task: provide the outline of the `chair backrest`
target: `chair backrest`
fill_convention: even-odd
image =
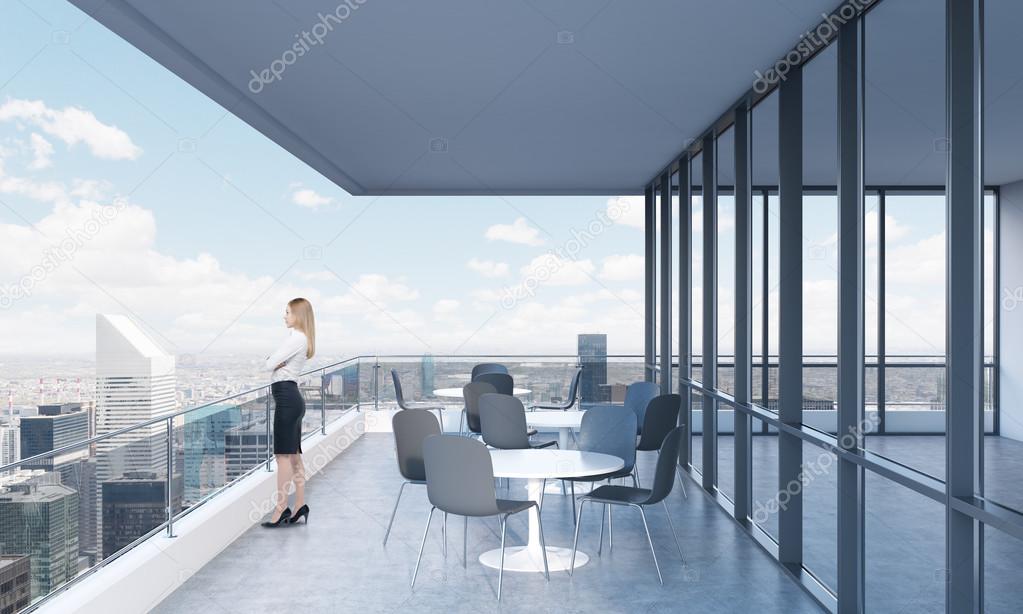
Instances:
[[[428,497],[432,505],[445,512],[466,516],[490,516],[498,513],[491,455],[485,445],[475,440],[455,435],[436,435],[427,438],[423,443]]]
[[[684,431],[683,427],[675,427],[669,431],[660,447],[650,494],[645,504],[656,504],[666,498],[672,490],[675,479],[681,439]]]
[[[653,382],[642,381],[629,384],[626,390],[624,403],[625,407],[632,409],[637,417],[637,435],[641,433],[644,423],[646,409],[649,401],[658,395],[660,391],[659,385]]]
[[[487,373],[499,373],[508,374],[509,372],[506,366],[496,363],[481,363],[473,366],[471,373],[471,381],[475,381],[479,375]]]
[[[632,412],[616,406],[602,405],[592,407],[583,414],[578,440],[579,450],[609,454],[623,459],[625,463],[623,470],[630,473],[634,466],[636,454],[635,435],[636,415]]]
[[[485,444],[499,449],[530,449],[524,406],[518,399],[509,395],[489,393],[480,396],[479,403],[482,437]]]
[[[394,368],[390,370],[395,391],[395,395],[398,406],[402,409],[407,409],[403,395],[402,387],[398,373]]]
[[[486,382],[472,382],[463,386],[463,395],[466,411],[466,421],[470,432],[480,434],[481,430],[479,403],[480,396],[484,394],[497,392],[496,388],[492,385]]]
[[[485,373],[474,378],[474,382],[485,382],[493,385],[499,394],[513,395],[513,377],[506,373],[495,373]]]
[[[567,409],[572,407],[576,402],[578,394],[578,390],[581,378],[582,368],[577,368],[574,374],[570,385],[567,399],[564,407]]]
[[[426,479],[423,456],[423,442],[427,436],[441,434],[440,426],[434,414],[427,410],[415,409],[406,409],[398,412],[392,417],[392,427],[395,439],[397,460],[400,473],[406,480],[422,481]]]
[[[659,449],[668,433],[678,425],[678,418],[681,406],[681,397],[677,394],[655,396],[648,404],[645,414],[645,419],[637,449],[643,451],[650,451]]]

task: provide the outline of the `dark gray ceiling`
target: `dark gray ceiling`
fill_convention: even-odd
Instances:
[[[88,13],[352,194],[635,194],[692,138],[698,136],[752,85],[754,70],[763,70],[795,45],[800,35],[838,5],[836,0],[650,0],[646,1],[526,0],[224,0],[216,2],[143,0],[71,0]],[[933,0],[882,0],[867,17],[866,172],[868,183],[918,185],[944,182],[944,2]],[[1023,177],[1014,154],[1023,136],[1023,65],[1016,61],[1023,9],[1019,0],[988,0],[987,182],[1003,183]],[[805,67],[805,182],[820,185],[835,184],[835,52],[829,48]],[[773,184],[777,142],[776,101],[772,95],[754,113],[754,180]],[[254,94],[248,87],[254,75],[280,58],[302,35],[339,7],[345,18],[281,72],[281,77]],[[731,183],[729,166],[722,164],[720,180]]]
[[[836,0],[664,0],[599,2],[595,0],[348,0],[347,18],[284,70],[281,78],[254,94],[247,87],[253,75],[283,55],[301,35],[347,0],[224,0],[215,2],[148,0],[71,0],[86,12],[353,194],[562,193],[634,193],[753,84],[753,70],[766,68],[795,44],[800,34],[820,21],[822,12],[836,8]]]

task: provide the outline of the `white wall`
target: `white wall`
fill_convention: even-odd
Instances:
[[[1023,342],[1023,301],[1018,302],[1011,297],[1023,294],[1023,269],[1020,265],[1023,261],[1023,181],[1002,186],[1000,193],[1000,282],[998,286],[998,299],[1000,314],[1000,400],[1000,431],[1002,436],[1023,441]]]

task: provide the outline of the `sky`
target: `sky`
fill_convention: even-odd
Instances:
[[[125,313],[137,321],[171,353],[193,357],[268,352],[283,336],[281,317],[287,299],[304,295],[315,305],[320,353],[335,357],[377,353],[575,353],[578,333],[607,333],[610,353],[643,353],[643,218],[641,197],[352,197],[63,0],[40,2],[3,2],[0,14],[0,354],[92,354],[96,312]],[[944,218],[926,198],[907,197],[905,206],[888,206],[888,284],[900,283],[900,291],[889,290],[889,348],[908,353],[943,352]],[[804,232],[806,352],[834,352],[836,315],[835,214],[834,198],[808,199]],[[720,201],[721,322],[731,319],[734,207]],[[731,350],[731,327],[721,325],[721,351]],[[776,265],[768,286],[776,315]],[[694,281],[699,285],[702,258],[696,253]],[[777,203],[767,215],[777,231]],[[868,232],[868,254],[877,247]],[[699,286],[694,292],[699,317]]]

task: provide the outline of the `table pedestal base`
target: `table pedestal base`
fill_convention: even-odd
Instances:
[[[544,569],[542,555],[538,547],[534,550],[527,546],[506,547],[504,569],[508,571],[525,572],[538,572],[543,573]],[[547,555],[549,572],[567,571],[570,566],[572,552],[570,548],[554,547],[547,547]],[[495,569],[499,569],[501,561],[501,549],[497,548],[483,553],[478,557],[482,564]],[[588,563],[589,556],[579,550],[576,554],[575,567],[578,568]]]

